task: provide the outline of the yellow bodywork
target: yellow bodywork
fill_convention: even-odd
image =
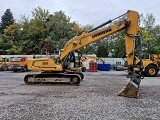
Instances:
[[[148,55],[148,58],[146,58],[142,59],[144,69],[143,67],[143,73],[146,73],[144,75],[148,77],[154,77],[158,75],[158,72],[160,68],[160,54],[152,54]],[[136,62],[137,65],[139,63],[139,59],[137,57]],[[139,71],[137,68],[135,71]]]
[[[9,70],[10,62],[9,63],[9,58],[0,57],[0,70],[4,71]]]
[[[83,62],[87,60],[88,61],[95,61],[93,62],[99,61],[103,63],[105,63],[103,60],[95,55],[90,55],[84,54],[86,55],[82,55],[81,60],[83,65]]]
[[[38,71],[36,70],[41,71],[63,71],[62,65],[58,63],[54,63],[56,62],[52,59],[54,58],[37,58],[33,59],[29,59],[28,62],[28,68],[29,70],[33,70],[33,71],[35,70]]]
[[[128,10],[126,13],[112,20],[108,21],[104,24],[101,25],[94,29],[87,32],[82,33],[80,36],[76,36],[69,40],[65,45],[61,51],[61,52],[58,58],[47,58],[29,59],[28,62],[28,69],[31,70],[38,70],[46,72],[50,72],[62,71],[62,74],[65,70],[69,69],[70,62],[72,62],[68,59],[70,54],[92,43],[94,43],[103,39],[120,31],[124,30],[124,33],[126,53],[127,62],[129,67],[127,68],[131,71],[130,82],[130,83],[121,90],[117,95],[131,97],[136,97],[138,94],[139,90],[140,78],[140,74],[136,74],[133,70],[134,64],[135,53],[134,53],[137,46],[135,46],[135,37],[140,38],[139,36],[140,31],[139,24],[139,16],[138,12],[132,10]],[[117,22],[111,22],[121,17],[124,16],[122,20]],[[113,23],[109,25],[110,26],[104,27],[104,26],[109,23]],[[27,81],[29,77],[27,77],[29,76],[25,77],[25,81]],[[81,74],[76,73],[77,77]],[[75,68],[77,64],[75,59],[75,61]],[[37,79],[42,81],[43,79],[39,78]],[[75,78],[73,78],[73,81],[75,81]],[[71,75],[70,73],[67,74]],[[141,44],[141,42],[138,43]]]

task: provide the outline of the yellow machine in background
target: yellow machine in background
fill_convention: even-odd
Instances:
[[[147,77],[156,77],[158,74],[160,67],[160,54],[150,54],[146,56],[142,59],[143,65],[143,69],[142,74]],[[136,65],[140,64],[140,60],[137,56],[136,59],[135,64],[138,64]],[[127,70],[128,69],[127,62],[126,62],[124,66],[124,69]],[[135,71],[139,72],[139,69],[135,69]]]
[[[104,38],[114,34],[121,31],[124,31],[125,41],[126,54],[128,65],[129,72],[129,76],[130,80],[128,84],[121,89],[118,94],[118,95],[122,96],[131,97],[137,97],[139,92],[139,87],[141,80],[142,76],[141,75],[141,71],[137,72],[133,71],[136,66],[140,71],[143,67],[141,61],[138,66],[134,64],[135,58],[135,54],[138,54],[141,58],[142,54],[141,37],[140,33],[139,24],[139,16],[138,12],[132,10],[128,10],[126,13],[112,20],[110,20],[91,30],[83,33],[79,36],[76,36],[69,40],[62,49],[59,56],[51,56],[48,58],[29,59],[28,62],[28,69],[31,70],[38,70],[43,72],[39,74],[29,74],[24,77],[24,81],[26,84],[41,83],[56,83],[54,82],[72,83],[78,85],[79,85],[82,80],[84,76],[81,72],[78,72],[70,71],[70,66],[73,67],[81,67],[81,56],[77,50],[78,50],[88,45],[98,41]],[[106,25],[109,24],[111,25]]]
[[[4,57],[0,57],[0,69],[1,71],[5,71],[9,70],[10,62],[9,63],[9,58]]]
[[[82,54],[81,61],[82,67],[81,65],[82,69],[81,67],[82,72],[84,72],[89,69],[89,63],[92,61],[98,63],[103,63],[104,65],[105,61],[104,61],[100,58],[98,57],[94,54],[84,54],[83,56]]]
[[[28,63],[28,57],[24,56],[20,56],[18,57],[12,57],[10,60],[10,71],[15,71],[13,72],[21,71],[25,72],[28,71],[27,65]]]
[[[94,62],[98,61],[104,63],[105,63],[103,60],[95,55],[91,54],[92,55],[87,54],[89,55],[85,54],[84,55],[83,54],[81,58],[82,62],[83,62],[87,60],[90,61],[96,61]]]

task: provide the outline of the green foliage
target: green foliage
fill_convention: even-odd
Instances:
[[[4,14],[1,18],[0,31],[2,34],[4,30],[7,26],[8,26],[14,23],[14,19],[11,11],[9,10],[11,9],[7,9]]]
[[[4,39],[3,41],[2,34],[0,34],[0,49],[3,49]]]
[[[95,54],[96,52],[96,48],[95,50],[96,46],[95,44],[91,44],[87,46],[85,46],[85,47],[81,49],[81,54]]]
[[[146,28],[144,29],[150,30],[154,27],[155,23],[155,18],[152,13],[148,13],[144,16],[145,15],[141,14],[141,19],[142,25]]]
[[[7,51],[5,51],[11,47],[11,45],[5,42],[3,38],[2,34],[0,34],[0,54],[2,55],[6,55],[7,53]]]
[[[18,22],[14,22],[14,20],[10,9],[7,9],[1,19],[1,31],[3,35],[0,35],[0,54],[40,54],[46,43],[51,46],[51,50],[60,49],[64,47],[65,43],[74,37],[80,35],[84,32],[91,30],[94,26],[90,25],[83,26],[77,22],[71,21],[71,17],[67,16],[62,10],[51,13],[47,10],[46,10],[40,7],[33,9],[32,14],[33,17],[30,19],[22,15],[21,18]],[[96,54],[100,57],[106,57],[110,56],[115,57],[121,57],[125,54],[124,32],[118,32],[113,35],[106,38],[95,43],[90,44],[81,49],[80,50],[82,54]],[[151,14],[146,14],[145,17],[142,13],[140,20],[142,24],[142,32],[143,44],[144,53],[160,53],[160,46],[159,48],[160,40],[160,26],[158,25],[155,26],[155,17]]]
[[[96,55],[99,57],[108,57],[109,50],[108,46],[108,42],[103,40],[104,41],[100,41],[98,46],[97,47]]]
[[[143,46],[143,50],[144,54],[160,53],[160,46],[159,48],[160,40],[160,26],[158,25],[155,26],[155,16],[154,18],[153,14],[146,14],[146,16],[143,16],[142,14],[142,20],[141,18],[142,24],[145,26],[142,29]]]
[[[143,41],[146,42],[150,41],[151,39],[152,41],[152,37],[149,31],[147,30],[142,28],[142,33],[141,31]]]
[[[5,30],[4,34],[3,34],[5,42],[11,45],[10,49],[6,49],[8,52],[8,54],[19,54],[17,53],[26,54],[40,54],[42,50],[43,46],[46,42],[50,45],[52,46],[53,50],[55,49],[59,49],[62,45],[76,35],[84,31],[84,28],[77,23],[76,22],[72,22],[70,21],[70,17],[66,16],[64,12],[62,11],[55,12],[52,14],[47,10],[41,9],[43,8],[38,7],[38,8],[33,9],[32,14],[33,18],[29,20],[29,19],[24,16],[22,16],[18,23],[8,26]]]
[[[19,53],[20,54],[21,53],[21,49],[18,47],[21,47],[21,43],[22,41],[20,35],[20,25],[16,23],[14,23],[9,26],[5,28],[7,29],[4,29],[4,31],[3,38],[5,43],[9,46],[11,47],[9,49],[9,47],[5,49],[8,53],[8,54],[12,54],[10,53],[14,54],[18,54]],[[17,51],[13,50],[16,48],[17,48]],[[9,52],[12,51],[14,52]]]
[[[124,54],[126,52],[125,47],[124,32],[125,31],[121,31],[121,32],[116,33],[113,35],[112,36],[110,39],[111,39],[109,43],[108,42],[109,46],[108,45],[109,48],[109,53],[111,57],[120,57],[121,58]]]
[[[22,48],[20,46],[14,45],[10,48],[11,49],[6,50],[9,55],[14,55],[21,54]]]
[[[41,7],[37,7],[39,8],[35,8],[32,12],[32,15],[35,20],[39,20],[43,22],[44,22],[48,19],[49,15],[50,14],[48,10],[42,9]]]

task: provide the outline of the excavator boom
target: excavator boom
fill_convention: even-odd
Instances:
[[[59,56],[55,58],[55,57],[46,58],[40,59],[32,59],[28,60],[28,69],[31,70],[39,70],[44,71],[40,74],[36,75],[29,75],[25,76],[25,82],[27,83],[44,82],[72,82],[78,85],[79,85],[83,78],[84,77],[82,73],[78,72],[73,72],[69,71],[70,66],[75,67],[79,67],[80,59],[80,57],[76,51],[90,44],[98,41],[107,37],[123,30],[124,30],[125,41],[126,53],[127,60],[129,68],[129,76],[130,80],[129,84],[122,89],[118,94],[118,95],[130,97],[137,97],[139,92],[139,87],[141,79],[141,70],[138,74],[134,72],[134,68],[137,67],[140,69],[142,68],[142,63],[138,66],[134,66],[136,48],[138,48],[139,53],[137,54],[142,55],[141,39],[139,25],[139,16],[138,12],[132,10],[128,10],[126,13],[112,20],[110,20],[91,30],[87,32],[82,33],[80,36],[76,36],[67,42],[61,51]],[[106,27],[104,27],[108,24],[111,24]],[[120,19],[122,20],[117,21],[115,20]]]

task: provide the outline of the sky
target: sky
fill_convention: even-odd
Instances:
[[[27,17],[31,18],[32,16],[31,11],[35,8],[40,7],[47,10],[51,13],[53,13],[62,10],[67,16],[71,17],[71,21],[77,21],[79,24],[84,25],[88,25],[86,24],[97,26],[109,20],[117,17],[127,12],[127,10],[134,10],[140,13],[141,15],[142,13],[145,15],[151,12],[156,19],[155,23],[160,25],[160,14],[159,16],[160,10],[160,0],[132,0],[134,1],[126,0],[1,0],[0,14],[0,18],[8,8],[10,9],[13,15],[14,19],[19,20],[21,15],[25,15]]]

